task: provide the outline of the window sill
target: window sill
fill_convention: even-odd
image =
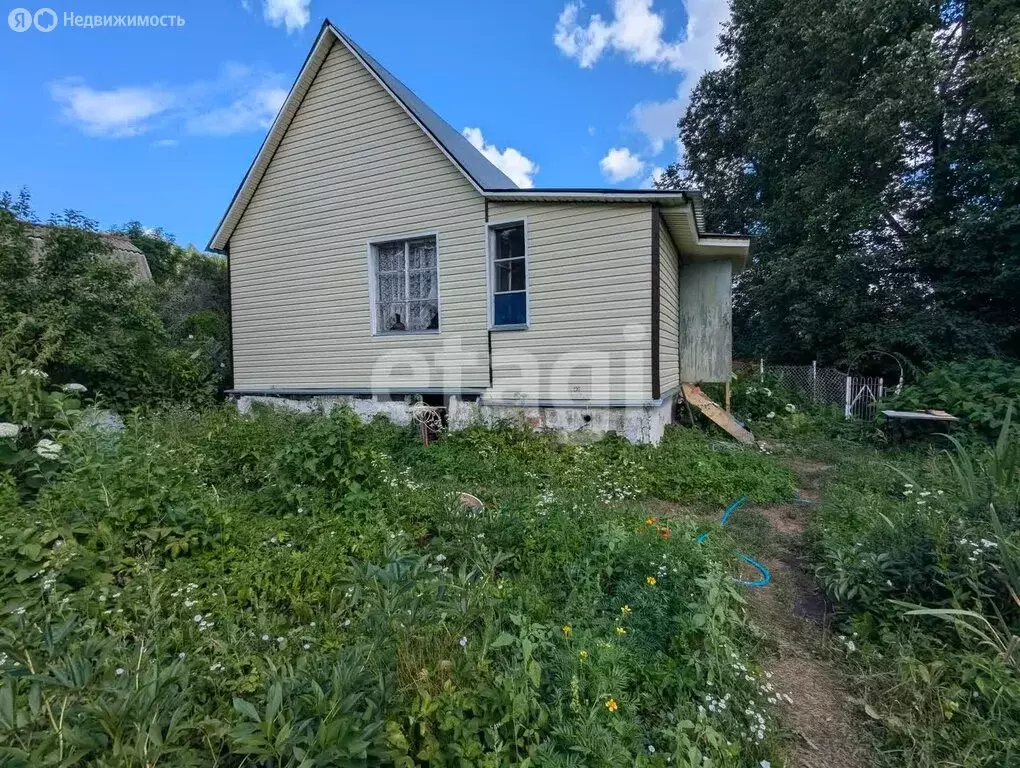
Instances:
[[[410,331],[377,331],[372,334],[373,337],[379,337],[396,338],[412,336],[437,336],[441,333],[441,329],[434,329],[432,330]]]
[[[530,326],[526,323],[522,324],[504,325],[493,325],[488,329],[491,331],[515,331],[528,330]]]

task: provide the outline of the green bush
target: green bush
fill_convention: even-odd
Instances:
[[[1020,407],[1020,362],[995,358],[952,362],[933,368],[923,375],[919,381],[905,387],[900,395],[886,399],[881,406],[888,409],[919,411],[934,409],[944,410],[960,418],[977,433],[985,437],[992,437],[997,434],[1010,404]]]
[[[1008,410],[996,446],[945,440],[946,451],[858,452],[845,460],[827,490],[809,531],[818,578],[838,609],[845,633],[841,648],[858,670],[870,714],[885,726],[886,746],[896,765],[1008,765],[1020,755],[1020,609],[1016,596],[1020,585],[1020,517],[1018,511],[1020,432],[1010,426]]]
[[[6,194],[0,200],[0,356],[32,361],[31,367],[45,371],[53,381],[80,383],[113,408],[126,409],[139,405],[166,405],[174,403],[210,404],[226,373],[221,340],[173,336],[160,316],[160,294],[154,288],[132,278],[128,267],[108,257],[111,248],[90,220],[72,211],[53,219],[43,230],[30,227],[33,217],[26,194],[16,201]]]

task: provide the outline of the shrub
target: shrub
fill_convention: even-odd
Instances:
[[[1009,405],[1020,404],[1020,362],[996,358],[952,362],[932,368],[915,383],[905,387],[900,395],[889,398],[883,403],[883,407],[898,410],[914,410],[941,409],[961,418],[969,427],[982,436],[990,438],[997,434]]]
[[[996,446],[945,440],[946,451],[861,452],[844,461],[834,482],[829,485],[810,530],[818,577],[839,611],[846,635],[843,649],[863,680],[870,715],[885,725],[886,747],[901,765],[1007,765],[1020,753],[1020,682],[1016,652],[1020,635],[1020,522],[1017,515],[1017,457],[1020,453],[1020,433],[1011,427],[1008,408]]]
[[[47,386],[48,375],[27,363],[10,360],[0,371],[0,468],[7,467],[24,489],[37,489],[53,479],[64,464],[63,443],[64,436],[77,422],[80,416],[80,396],[85,390],[84,386],[73,383],[54,389]]]
[[[155,295],[150,288],[131,278],[128,267],[109,258],[110,247],[97,231],[94,222],[72,211],[54,219],[42,232],[29,230],[32,217],[27,194],[16,201],[6,194],[0,200],[0,356],[31,360],[31,366],[45,371],[56,381],[81,383],[109,404],[122,409],[142,404],[163,405],[178,402],[208,404],[217,391],[221,374],[220,362],[198,343],[176,343],[159,317]]]

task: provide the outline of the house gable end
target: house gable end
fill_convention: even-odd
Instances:
[[[313,84],[319,80],[322,67],[331,56],[335,56],[338,47],[344,48],[353,61],[359,64],[365,78],[373,80],[379,92],[386,94],[405,117],[464,178],[476,192],[482,193],[482,186],[498,184],[503,188],[514,188],[513,184],[459,134],[447,124],[395,77],[327,21],[324,25],[264,142],[232,199],[208,246],[210,250],[224,253],[235,230],[285,139]],[[447,145],[452,144],[453,155]]]
[[[278,387],[372,389],[377,378],[415,390],[424,385],[413,375],[416,355],[433,355],[443,348],[440,336],[416,337],[412,344],[399,336],[376,336],[370,279],[371,243],[432,233],[437,239],[441,330],[461,337],[466,361],[462,385],[480,387],[489,381],[484,357],[485,341],[484,198],[344,44],[337,41],[329,50],[230,237],[231,292],[236,386],[246,390]]]

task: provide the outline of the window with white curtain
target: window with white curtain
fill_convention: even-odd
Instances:
[[[440,327],[437,240],[435,235],[373,243],[372,250],[375,286],[375,329],[377,333],[439,332]]]

